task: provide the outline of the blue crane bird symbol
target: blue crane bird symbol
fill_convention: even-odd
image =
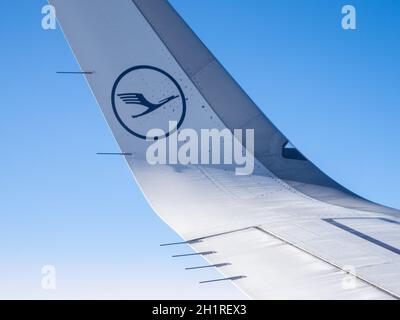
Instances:
[[[125,104],[130,105],[140,105],[145,107],[146,109],[145,111],[139,114],[131,116],[133,118],[138,118],[155,111],[166,104],[175,99],[179,97],[179,95],[173,95],[162,100],[161,100],[157,103],[153,103],[146,99],[146,98],[143,94],[139,93],[120,93],[122,94],[118,94],[118,96]]]

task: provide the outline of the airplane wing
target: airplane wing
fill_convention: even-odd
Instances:
[[[138,184],[155,212],[191,246],[198,252],[213,252],[203,256],[223,274],[222,279],[231,279],[236,286],[254,299],[399,299],[400,292],[400,212],[368,201],[352,193],[329,178],[288,143],[288,139],[265,116],[167,2],[163,0],[49,0],[54,5],[64,33],[83,71],[95,71],[85,76]],[[173,134],[187,128],[197,130],[210,128],[225,129],[255,129],[255,169],[252,175],[235,175],[235,165],[184,165],[180,164],[152,165],[146,161],[146,151],[155,139],[171,139]],[[164,105],[155,112],[133,119],[117,95],[127,92],[141,93],[150,101],[164,101]],[[147,136],[150,128],[160,128],[169,133],[162,136]],[[166,103],[168,96],[180,97]],[[175,127],[168,127],[169,121],[175,121]]]

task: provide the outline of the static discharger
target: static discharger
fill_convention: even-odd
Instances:
[[[197,243],[201,242],[201,239],[194,239],[196,240],[191,240],[187,241],[179,242],[172,243],[160,244],[161,247],[166,246],[181,245],[186,244],[190,244]]]
[[[198,282],[201,284],[204,284],[209,283],[223,281],[233,281],[242,279],[247,277],[245,276],[235,276],[233,277],[223,278],[210,280],[202,281]]]
[[[105,155],[120,156],[132,156],[132,153],[110,153],[98,152],[100,153],[96,153],[96,155]]]
[[[229,263],[220,263],[218,264],[208,265],[202,266],[188,267],[184,269],[187,270],[193,270],[197,269],[212,268],[214,267],[217,268],[232,265]]]
[[[94,71],[58,71],[55,73],[60,74],[78,74],[89,75],[94,74]]]
[[[203,255],[203,256],[217,253],[214,251],[206,251],[204,252],[194,253],[184,254],[174,255],[171,257],[176,258],[183,257],[196,256]]]

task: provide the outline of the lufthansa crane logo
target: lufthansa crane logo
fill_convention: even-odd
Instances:
[[[114,84],[111,97],[113,110],[117,119],[124,129],[133,135],[139,138],[149,140],[155,140],[167,137],[174,132],[179,129],[183,122],[186,114],[186,99],[180,86],[176,80],[168,73],[158,68],[151,66],[137,66],[128,69],[121,74],[117,79]],[[154,128],[161,129],[167,133],[162,136],[148,136],[148,132]],[[175,128],[170,127],[171,121],[177,124]]]

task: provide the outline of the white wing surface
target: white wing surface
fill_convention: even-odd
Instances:
[[[94,72],[85,75],[128,164],[147,199],[156,213],[198,252],[213,252],[204,257],[223,274],[222,278],[229,278],[251,298],[292,299],[397,299],[400,295],[400,211],[374,204],[350,192],[325,175],[295,149],[286,147],[288,140],[265,116],[237,84],[166,1],[158,0],[51,0],[63,30],[83,71]],[[253,175],[241,176],[235,174],[236,165],[184,165],[180,164],[150,165],[146,159],[146,151],[156,137],[170,142],[176,133],[188,129],[215,129],[255,129],[255,169]],[[171,134],[166,137],[156,133],[149,135],[148,130],[158,127]],[[169,121],[176,121],[175,127],[170,127]]]

